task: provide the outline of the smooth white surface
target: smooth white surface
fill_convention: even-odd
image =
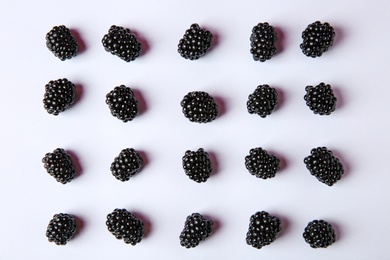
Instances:
[[[389,194],[389,131],[388,112],[390,108],[388,11],[390,7],[389,1],[311,1],[307,0],[279,1],[117,1],[18,1],[2,1],[0,13],[1,118],[1,170],[0,259],[7,259],[261,259],[389,259],[388,238]],[[147,51],[134,62],[127,63],[104,51],[100,40],[112,24],[129,27],[147,42]],[[133,247],[115,239],[105,228],[105,216],[118,206],[142,215],[150,230],[141,243]],[[314,146],[326,146],[339,156],[346,168],[346,175],[332,188],[320,183],[308,173],[302,160]],[[181,113],[180,101],[186,92],[203,89],[219,99],[224,113],[212,123],[200,125],[189,122]],[[74,106],[57,117],[47,114],[42,105],[44,86],[48,81],[64,77],[82,86],[82,97]],[[111,116],[105,102],[105,96],[114,86],[124,84],[137,90],[145,104],[146,110],[133,121],[125,124]],[[250,216],[261,209],[282,218],[283,231],[273,244],[258,250],[246,245],[245,238]],[[308,24],[317,20],[328,21],[335,28],[337,34],[334,46],[320,58],[313,59],[305,57],[299,48],[301,33]],[[72,59],[62,62],[51,54],[45,46],[45,35],[53,26],[61,24],[78,31],[86,47],[84,52]],[[178,41],[193,21],[211,31],[218,40],[214,48],[197,62],[182,59],[176,50]],[[82,169],[81,175],[66,185],[59,184],[45,172],[41,160],[44,154],[58,147],[72,151],[77,157]],[[253,25],[266,21],[276,27],[279,34],[279,53],[266,63],[254,62],[249,52],[249,38]],[[178,238],[186,216],[196,211],[212,217],[218,223],[216,232],[198,247],[190,250],[180,247]],[[181,158],[186,150],[202,147],[215,155],[218,171],[206,183],[198,184],[189,180],[181,169]],[[264,181],[251,176],[244,167],[244,158],[250,149],[258,145],[283,158],[285,166],[275,178]],[[321,82],[331,83],[339,100],[339,106],[331,116],[322,117],[312,114],[303,101],[304,87]],[[66,211],[79,217],[83,224],[80,233],[63,248],[48,242],[45,236],[46,227],[53,214]],[[109,167],[114,157],[126,146],[143,152],[147,159],[146,167],[129,182],[121,183],[110,174]],[[247,97],[260,84],[269,84],[277,88],[282,98],[279,108],[265,119],[248,114],[245,106]],[[326,249],[312,250],[302,239],[303,229],[309,221],[321,218],[335,225],[338,242]]]

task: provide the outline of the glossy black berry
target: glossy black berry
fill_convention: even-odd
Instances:
[[[335,36],[335,32],[333,28],[328,22],[322,23],[319,20],[313,23],[308,25],[307,27],[302,33],[303,42],[299,45],[302,51],[306,56],[314,58],[319,57],[333,45],[334,38]]]
[[[192,248],[198,246],[200,242],[204,241],[211,234],[213,230],[213,221],[209,219],[204,218],[201,214],[197,213],[193,213],[187,217],[185,222],[184,227],[179,237],[181,246],[188,248]]]
[[[112,25],[109,30],[107,35],[106,33],[102,40],[103,45],[106,51],[128,62],[135,60],[140,55],[142,51],[142,47],[136,36],[127,28],[119,27],[121,26]]]
[[[313,248],[325,248],[331,245],[336,241],[336,237],[335,232],[331,224],[323,220],[314,220],[310,222],[309,222],[305,229],[304,230],[303,236],[306,242]]]
[[[62,112],[73,104],[75,100],[75,85],[70,81],[65,78],[61,79],[55,80],[49,81],[49,83],[45,85],[45,91],[43,101],[44,107],[46,111],[50,114],[57,115]]]
[[[193,91],[184,96],[183,100],[181,101],[182,111],[186,118],[193,122],[201,123],[205,123],[213,121],[218,115],[218,107],[215,101],[212,96],[205,92],[201,91]]]
[[[336,104],[337,100],[330,85],[324,83],[320,83],[320,84],[314,87],[312,86],[308,86],[305,88],[306,92],[304,99],[307,105],[315,114],[324,115],[330,115],[336,108]]]
[[[246,240],[247,244],[252,246],[255,248],[259,249],[274,242],[277,236],[281,230],[281,222],[278,217],[272,216],[267,212],[262,211],[256,213],[250,217],[250,221],[248,231],[246,235]]]
[[[141,241],[144,235],[144,225],[143,221],[138,218],[133,214],[125,209],[115,209],[113,212],[107,215],[106,225],[108,229],[108,231],[112,233],[117,239],[122,239],[127,244],[135,245]]]
[[[180,39],[178,46],[178,51],[180,55],[186,59],[195,60],[199,59],[202,56],[206,54],[207,50],[211,47],[212,35],[209,31],[202,28],[197,24],[192,24],[190,28],[186,31],[182,39]]]
[[[344,172],[343,166],[339,159],[334,156],[332,152],[325,147],[320,147],[311,149],[311,155],[303,159],[305,164],[306,164],[306,168],[310,171],[310,173],[314,176],[321,182],[331,186],[339,180],[342,176]]]
[[[192,180],[199,183],[204,182],[206,182],[208,178],[209,178],[212,171],[212,166],[207,152],[206,152],[201,148],[196,151],[191,151],[189,150],[185,152],[185,154],[182,159],[182,164],[186,175]]]
[[[277,33],[275,29],[270,25],[266,22],[257,24],[253,27],[251,36],[250,37],[251,47],[250,52],[252,55],[254,60],[263,62],[270,59],[275,54],[277,50],[275,46],[275,42],[277,41]]]
[[[49,241],[49,242],[53,242],[58,245],[66,245],[69,240],[73,237],[76,232],[77,226],[75,217],[69,214],[63,213],[58,213],[60,214],[55,214],[49,223],[46,231],[46,235]]]
[[[124,122],[132,121],[139,113],[138,102],[134,95],[133,90],[132,92],[131,88],[121,85],[116,87],[106,95],[106,103],[109,107],[111,114]]]
[[[74,178],[76,173],[75,168],[71,160],[71,157],[67,154],[65,150],[61,148],[56,148],[52,153],[48,153],[43,157],[42,162],[44,163],[44,167],[48,173],[56,179],[59,183],[65,184],[69,182]]]
[[[257,148],[252,148],[249,153],[245,158],[245,165],[247,169],[250,173],[258,178],[266,179],[275,177],[276,173],[278,172],[280,168],[279,163],[280,165],[280,159],[273,155],[271,155],[265,150],[259,147]]]
[[[134,175],[140,171],[143,165],[143,160],[141,156],[132,148],[126,148],[121,151],[119,155],[115,158],[111,165],[110,169],[114,177],[122,182],[127,181]]]
[[[58,26],[54,26],[46,35],[46,45],[49,50],[58,58],[63,61],[67,59],[71,59],[73,57],[77,55],[78,47],[77,42],[69,29],[63,25]]]
[[[249,95],[247,103],[247,109],[250,114],[256,114],[263,118],[264,118],[272,113],[275,109],[277,105],[278,101],[277,99],[278,97],[277,91],[273,88],[268,85],[264,84],[265,85],[259,85],[253,93]]]

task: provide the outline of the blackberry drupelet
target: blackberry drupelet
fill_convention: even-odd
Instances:
[[[306,101],[306,105],[316,114],[323,115],[330,115],[336,108],[337,98],[336,98],[330,85],[324,83],[320,83],[320,84],[314,87],[312,86],[308,86],[305,88],[306,92],[304,99]]]
[[[143,221],[139,219],[133,214],[125,209],[115,209],[113,212],[107,215],[106,225],[109,231],[118,239],[123,239],[126,244],[130,244],[134,246],[141,241],[144,235],[144,225]]]
[[[200,242],[204,241],[211,234],[213,230],[213,221],[209,219],[204,218],[201,214],[197,213],[193,213],[187,217],[185,222],[184,227],[179,237],[181,246],[188,248],[192,248],[198,246]]]
[[[75,100],[75,86],[72,82],[65,78],[61,79],[55,80],[49,81],[49,83],[45,85],[45,91],[43,101],[44,107],[46,111],[50,114],[57,115],[62,112],[73,104]]]
[[[206,182],[208,178],[209,178],[212,171],[212,167],[211,162],[208,156],[208,153],[206,152],[201,148],[196,151],[192,151],[188,150],[185,153],[185,154],[182,159],[182,164],[186,175],[192,180],[199,183],[204,182]]]
[[[314,220],[310,222],[309,222],[305,229],[304,230],[303,236],[306,242],[313,248],[325,248],[331,245],[336,241],[336,237],[335,232],[331,224],[323,220]]]
[[[121,151],[119,155],[115,158],[111,165],[110,169],[114,177],[122,182],[127,181],[134,175],[140,171],[143,165],[143,160],[141,156],[132,148],[126,148]]]
[[[71,160],[71,157],[67,154],[65,150],[61,148],[57,148],[51,153],[47,153],[42,160],[44,167],[48,173],[56,179],[59,183],[65,184],[69,182],[74,178],[76,173],[75,168]]]
[[[252,55],[254,60],[257,61],[263,62],[270,59],[276,52],[275,42],[277,41],[277,33],[275,29],[270,25],[266,22],[264,23],[260,23],[253,28],[252,31],[251,38],[250,36],[251,46],[250,52]]]
[[[63,213],[58,213],[60,214],[55,214],[49,223],[46,231],[46,235],[49,241],[49,242],[53,242],[58,245],[66,245],[67,243],[73,236],[76,232],[77,226],[75,217],[69,214]]]
[[[178,51],[180,55],[186,59],[195,60],[199,59],[202,56],[206,54],[207,50],[211,47],[211,43],[213,35],[209,31],[202,28],[197,24],[192,24],[190,28],[186,31],[182,39],[180,39],[178,46]]]
[[[142,47],[136,36],[127,28],[119,27],[121,26],[112,25],[109,30],[107,35],[106,33],[102,39],[102,43],[106,51],[112,54],[117,56],[123,60],[127,62],[134,61],[138,57],[139,57],[142,51]]]
[[[335,183],[340,179],[344,172],[343,166],[339,159],[334,156],[332,152],[325,147],[320,147],[311,149],[311,155],[303,159],[305,164],[306,164],[306,168],[310,171],[310,173],[314,176],[321,182],[331,186]]]
[[[280,159],[273,155],[271,155],[265,150],[259,147],[257,148],[252,148],[249,153],[245,158],[245,165],[250,173],[258,178],[266,179],[275,177],[276,173],[278,172],[280,168],[279,163],[280,165]]]
[[[277,105],[278,101],[277,99],[278,95],[276,90],[268,85],[264,84],[265,85],[259,85],[253,93],[249,95],[247,103],[247,109],[250,114],[256,114],[263,118],[264,118],[272,113],[275,109]]]
[[[78,46],[77,42],[69,29],[63,25],[58,26],[54,26],[46,35],[46,45],[49,50],[58,58],[63,61],[67,59],[71,59],[73,57],[77,55],[78,50]]]
[[[303,41],[300,45],[301,50],[306,56],[314,58],[319,57],[333,45],[334,38],[335,36],[335,32],[333,28],[328,22],[322,23],[320,21],[316,21],[315,23],[309,24],[302,34]]]
[[[214,120],[218,115],[218,107],[212,96],[207,93],[203,91],[193,91],[184,96],[183,100],[181,101],[182,111],[186,118],[188,118],[191,122],[204,123],[210,122]]]
[[[260,249],[264,246],[271,244],[274,241],[281,230],[281,222],[276,216],[271,216],[268,212],[262,211],[256,213],[250,217],[250,222],[247,234],[246,235],[246,240],[247,244],[252,246],[255,248]]]
[[[106,103],[109,107],[111,114],[124,122],[132,121],[138,114],[139,110],[138,106],[138,102],[134,95],[133,90],[132,92],[131,88],[121,85],[116,87],[106,95]]]

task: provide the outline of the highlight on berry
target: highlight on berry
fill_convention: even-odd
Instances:
[[[191,122],[204,123],[210,122],[214,120],[218,115],[218,107],[213,97],[206,92],[202,91],[193,91],[184,96],[181,102],[182,111],[185,117],[189,119]]]
[[[71,181],[76,176],[76,171],[70,156],[65,150],[61,148],[57,148],[52,152],[47,154],[43,157],[42,161],[46,170],[48,174],[55,178],[57,182],[65,184]]]
[[[186,59],[192,60],[196,60],[205,55],[211,46],[211,43],[213,36],[211,32],[201,27],[195,23],[190,26],[190,28],[186,30],[184,35],[180,40],[178,46],[178,51],[181,56]]]
[[[277,39],[277,33],[273,26],[270,25],[266,22],[260,23],[253,27],[251,36],[250,37],[250,52],[252,56],[255,61],[265,62],[267,60],[271,59],[274,54],[275,54],[277,50],[275,46]]]
[[[264,118],[269,115],[276,109],[278,102],[278,94],[275,88],[273,88],[266,84],[262,85],[260,85],[256,88],[254,92],[248,96],[247,105],[247,109],[250,114],[256,114],[263,118]]]
[[[126,28],[120,26],[112,25],[109,30],[107,34],[105,34],[102,40],[102,43],[105,50],[110,53],[117,56],[123,60],[127,62],[134,61],[138,57],[139,57],[142,51],[142,47],[140,42],[137,38],[135,34],[132,33],[130,29]]]
[[[304,158],[304,162],[311,175],[315,177],[321,182],[329,186],[334,185],[337,181],[341,179],[341,178],[344,173],[344,168],[342,164],[338,158],[333,155],[332,151],[325,147],[318,147],[312,149],[310,155]]]
[[[300,45],[301,50],[306,56],[314,58],[321,57],[324,52],[328,51],[333,44],[335,35],[335,31],[331,25],[327,22],[323,23],[316,21],[316,22],[309,24],[306,28],[302,33],[302,37],[303,41]]]
[[[54,26],[46,35],[46,45],[49,50],[58,58],[63,61],[67,59],[71,59],[73,57],[77,55],[78,49],[78,44],[75,38],[67,27],[63,25],[58,26]]]
[[[193,213],[187,217],[185,222],[184,227],[179,237],[180,241],[180,245],[188,249],[196,247],[203,241],[210,236],[213,230],[213,221],[204,217],[204,216],[198,213]]]
[[[310,222],[307,225],[304,230],[303,237],[306,243],[307,243],[313,248],[326,248],[331,245],[336,241],[336,236],[335,231],[331,224],[323,220],[314,220]]]
[[[46,231],[46,238],[47,236],[49,242],[53,242],[57,245],[66,245],[69,240],[73,237],[76,232],[77,226],[76,220],[74,216],[66,213],[58,213],[53,216],[48,225]]]
[[[134,246],[139,243],[140,243],[144,236],[144,225],[143,221],[138,218],[132,213],[124,209],[120,209],[116,208],[113,212],[108,214],[106,220],[106,225],[109,232],[113,235],[119,240],[123,240],[125,244],[130,244]]]
[[[108,106],[112,115],[116,117],[126,123],[133,120],[137,116],[139,112],[139,107],[138,102],[131,88],[124,86],[126,85],[121,85],[116,87],[106,95],[106,103]]]
[[[282,228],[280,219],[278,217],[270,215],[267,211],[259,211],[254,214],[250,217],[250,221],[248,230],[246,236],[246,240],[247,244],[255,248],[260,249],[265,246],[269,245],[276,240],[277,236],[281,231]]]
[[[45,85],[45,91],[44,95],[43,100],[44,107],[47,112],[56,116],[60,113],[64,111],[71,106],[74,102],[76,97],[75,90],[75,84],[65,78],[62,79],[52,80]]]
[[[330,85],[322,82],[318,85],[314,87],[309,85],[305,89],[306,93],[304,97],[307,106],[312,110],[314,114],[325,115],[330,115],[336,108],[337,102],[337,98],[336,98]]]
[[[118,156],[114,158],[114,160],[111,165],[110,169],[113,176],[117,179],[123,182],[130,180],[131,177],[138,173],[141,169],[143,165],[143,160],[139,153],[138,153],[132,148],[127,148],[122,150]]]

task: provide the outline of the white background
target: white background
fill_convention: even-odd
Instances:
[[[390,89],[389,85],[390,37],[388,12],[390,7],[389,1],[314,1],[304,0],[282,1],[181,1],[177,0],[157,1],[35,1],[1,1],[0,16],[1,116],[0,259],[110,259],[114,258],[159,259],[390,259],[389,236],[389,130],[388,114]],[[316,146],[327,146],[341,159],[347,172],[332,188],[320,183],[306,169],[302,159]],[[125,208],[142,216],[149,231],[140,244],[132,246],[114,238],[105,227],[105,216],[116,208]],[[130,28],[141,38],[147,50],[136,61],[127,63],[106,52],[100,41],[112,24]],[[186,119],[181,112],[180,101],[185,94],[195,90],[204,90],[217,98],[223,114],[210,124],[195,124]],[[258,250],[246,245],[245,238],[250,216],[261,209],[281,218],[283,229],[275,243]],[[42,102],[45,84],[49,81],[65,77],[79,85],[79,99],[72,107],[56,117],[45,112]],[[301,33],[308,24],[318,20],[329,22],[336,30],[335,45],[319,59],[308,58],[300,51]],[[144,111],[133,121],[124,123],[110,115],[104,95],[120,84],[136,89]],[[53,26],[63,24],[77,32],[86,49],[76,57],[62,62],[46,49],[45,35]],[[213,49],[198,61],[184,60],[177,52],[177,44],[187,28],[195,22],[210,30],[216,39]],[[44,171],[41,158],[58,147],[71,151],[76,156],[82,170],[78,177],[66,185],[58,183]],[[249,36],[254,25],[266,21],[278,29],[278,55],[264,63],[254,62],[249,52]],[[196,248],[188,250],[180,246],[179,238],[186,216],[196,211],[213,218],[217,224],[216,232]],[[215,156],[216,173],[205,183],[197,184],[184,175],[180,160],[186,150],[201,147]],[[244,165],[244,158],[252,147],[262,147],[282,159],[284,166],[275,178],[267,180],[258,179],[248,173]],[[321,83],[331,84],[338,98],[338,108],[329,116],[313,115],[303,100],[305,86]],[[110,164],[123,148],[131,147],[143,153],[147,162],[142,171],[127,183],[118,182],[110,173]],[[48,222],[59,211],[73,214],[80,219],[81,227],[76,237],[63,247],[48,242],[45,233]],[[247,113],[246,98],[260,84],[268,84],[276,88],[280,95],[280,107],[266,119]],[[337,234],[337,242],[326,249],[312,249],[302,238],[303,229],[312,219],[324,219],[333,224]]]

